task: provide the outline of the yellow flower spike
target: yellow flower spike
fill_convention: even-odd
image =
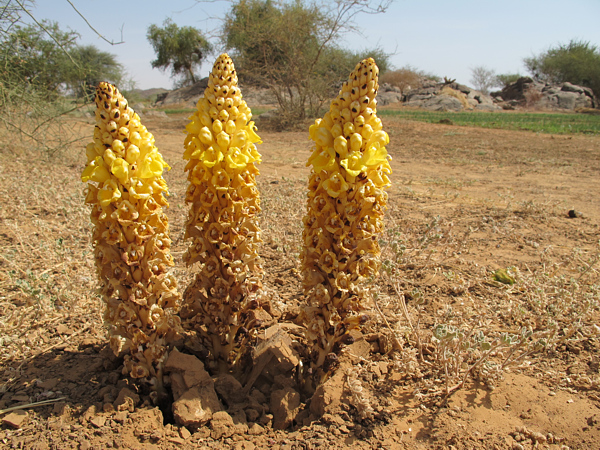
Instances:
[[[350,330],[364,323],[364,304],[367,292],[363,285],[365,279],[375,276],[378,270],[380,250],[376,239],[382,228],[382,220],[387,198],[383,189],[389,186],[388,175],[391,171],[385,146],[390,142],[376,113],[376,95],[378,87],[378,68],[372,58],[359,62],[336,98],[331,103],[329,112],[310,127],[309,136],[316,143],[307,165],[312,167],[303,235],[303,249],[301,253],[301,267],[307,303],[302,310],[300,318],[307,328],[307,336],[313,343],[310,370],[305,375],[313,374],[312,382],[321,383],[334,369],[325,362],[333,360],[329,355],[340,351]]]
[[[177,336],[180,329],[178,314],[180,306],[180,296],[175,288],[156,283],[155,278],[167,276],[167,267],[174,265],[168,248],[158,248],[157,240],[151,240],[154,235],[168,236],[168,224],[161,205],[166,205],[163,194],[167,193],[167,187],[161,175],[163,170],[168,167],[154,146],[154,138],[143,125],[116,87],[103,81],[98,85],[95,98],[96,108],[96,125],[93,142],[86,147],[87,164],[80,178],[88,184],[85,202],[92,205],[91,220],[94,226],[92,238],[97,272],[106,309],[104,314],[109,330],[111,348],[117,353],[130,352],[125,357],[125,371],[132,377],[146,379],[159,394],[163,394],[162,366],[168,354],[168,348]],[[93,158],[92,149],[98,156]]]
[[[184,294],[184,304],[181,313],[186,328],[197,331],[196,338],[209,352],[207,363],[212,370],[227,370],[237,366],[257,334],[257,322],[252,320],[251,310],[261,308],[267,301],[262,292],[262,271],[257,249],[260,239],[257,217],[261,209],[255,177],[258,173],[256,166],[262,159],[254,144],[262,143],[251,120],[252,114],[242,97],[233,63],[227,54],[223,54],[215,61],[203,99],[197,102],[197,111],[190,120],[196,122],[200,118],[203,127],[188,126],[183,157],[190,162],[185,167],[190,185],[187,190],[185,200],[190,207],[185,236],[191,241],[184,258],[188,266],[199,262],[200,269]],[[197,156],[200,162],[192,163]]]

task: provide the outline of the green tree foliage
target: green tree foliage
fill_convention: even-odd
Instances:
[[[72,31],[62,31],[57,24],[43,21],[40,26],[33,24],[12,26],[9,33],[4,33],[0,42],[0,69],[3,79],[15,89],[35,90],[39,95],[54,98],[62,92],[69,92],[81,97],[91,92],[99,81],[103,80],[119,83],[122,78],[122,67],[112,54],[98,50],[95,46],[78,46],[77,41],[79,35]]]
[[[232,9],[226,17],[223,29],[224,46],[232,53],[240,77],[243,81],[269,87],[276,97],[279,106],[281,126],[285,127],[318,114],[324,103],[334,95],[341,82],[361,59],[370,56],[375,58],[382,72],[387,69],[389,61],[388,55],[378,49],[370,51],[346,50],[338,45],[342,32],[353,28],[353,17],[362,12],[383,12],[387,7],[386,1],[373,5],[367,0],[341,0],[325,3],[310,3],[300,0],[278,3],[268,0],[240,0],[232,5]]]
[[[596,97],[600,96],[600,51],[596,46],[584,41],[572,40],[567,44],[561,44],[546,51],[536,56],[524,59],[525,66],[535,78],[545,82],[558,83],[567,82],[592,88]]]
[[[117,62],[115,55],[101,51],[93,45],[86,46],[77,46],[69,52],[71,58],[75,61],[76,65],[70,65],[71,71],[67,71],[66,83],[72,92],[78,97],[85,97],[92,98],[96,87],[100,81],[108,81],[119,86],[123,81],[123,66]]]
[[[76,109],[83,104],[66,97],[62,94],[76,94],[80,97],[100,79],[116,82],[121,80],[121,68],[113,55],[100,51],[92,46],[81,46],[77,44],[78,34],[71,31],[62,31],[56,23],[42,21],[31,24],[24,23],[22,17],[26,15],[31,18],[31,14],[23,9],[22,2],[16,5],[8,0],[0,0],[0,126],[17,136],[13,142],[28,142],[27,147],[40,149],[50,155],[62,150],[79,138],[68,123],[59,119],[64,115]]]
[[[503,88],[515,82],[520,78],[522,77],[522,75],[518,73],[514,73],[516,74],[500,74],[496,75],[496,79],[497,81],[496,86]]]
[[[56,23],[42,22],[47,32],[36,25],[17,25],[12,28],[11,32],[5,35],[0,45],[0,62],[3,78],[16,82],[21,83],[25,86],[44,92],[50,95],[55,95],[60,85],[65,82],[68,72],[72,70],[69,54],[75,47],[78,35],[73,32],[62,32]],[[54,39],[50,38],[49,31]]]
[[[153,47],[157,56],[156,60],[152,61],[152,67],[164,70],[170,69],[173,77],[182,77],[181,85],[192,84],[196,82],[195,70],[212,50],[212,46],[198,29],[189,26],[179,27],[169,19],[164,21],[162,28],[152,23],[148,29],[147,38]]]

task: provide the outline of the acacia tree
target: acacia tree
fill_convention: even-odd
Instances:
[[[61,116],[73,111],[83,104],[67,100],[63,94],[75,93],[85,85],[95,81],[93,74],[109,77],[116,81],[121,79],[121,68],[113,55],[100,51],[92,46],[81,47],[77,44],[78,34],[71,31],[62,31],[56,23],[41,20],[31,24],[22,23],[22,15],[33,15],[19,3],[17,8],[10,1],[0,0],[0,124],[33,143],[32,148],[40,148],[49,156],[63,149],[79,138],[68,124],[59,120]]]
[[[156,60],[151,62],[153,68],[158,68],[164,71],[170,69],[173,77],[184,77],[180,85],[193,84],[197,81],[195,74],[195,68],[200,65],[213,48],[200,30],[189,26],[179,27],[169,19],[165,19],[162,27],[152,24],[148,29],[147,38],[153,47],[157,56]]]
[[[116,85],[121,85],[123,80],[123,66],[117,62],[116,56],[107,52],[101,51],[96,47],[92,45],[85,46],[77,46],[69,52],[71,57],[76,64],[69,66],[70,70],[67,70],[65,81],[70,91],[79,98],[85,97],[90,99],[95,91],[96,87],[100,81],[107,81]]]
[[[242,80],[270,87],[277,100],[280,112],[280,126],[285,127],[307,117],[315,117],[324,102],[330,98],[337,82],[343,80],[359,60],[369,56],[375,57],[381,71],[386,71],[389,57],[379,49],[363,52],[345,50],[337,45],[343,32],[357,29],[353,20],[359,13],[379,13],[387,10],[390,0],[340,0],[324,3],[311,3],[301,0],[295,0],[276,4],[270,0],[239,0],[233,4],[223,26],[223,43],[235,58],[237,68]]]
[[[0,62],[6,78],[10,80],[15,80],[28,86],[33,87],[50,95],[56,93],[60,85],[65,82],[66,73],[69,68],[69,54],[76,46],[77,33],[71,31],[67,32],[61,31],[57,23],[43,22],[44,29],[36,25],[16,25],[5,35],[0,43]],[[49,36],[48,31],[53,34],[51,39]]]
[[[537,79],[545,82],[558,83],[568,82],[588,87],[592,89],[596,97],[600,96],[600,50],[596,46],[584,41],[571,40],[568,44],[561,44],[538,55],[524,59],[524,63],[529,72]]]

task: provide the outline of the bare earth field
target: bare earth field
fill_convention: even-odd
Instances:
[[[277,448],[282,449],[342,448],[471,449],[600,449],[600,348],[598,327],[600,294],[600,136],[552,135],[420,123],[398,119],[383,119],[391,140],[388,150],[393,159],[385,233],[381,241],[386,270],[372,284],[375,299],[369,306],[370,321],[345,352],[341,366],[327,389],[335,399],[318,421],[301,412],[290,430],[273,430],[270,404],[265,400],[263,415],[254,422],[237,413],[235,426],[223,429],[211,424],[194,431],[181,428],[140,393],[139,402],[128,410],[116,412],[113,403],[122,387],[135,388],[121,373],[121,363],[110,355],[102,322],[102,301],[95,292],[96,278],[90,241],[91,227],[79,177],[85,162],[83,140],[80,153],[72,149],[49,161],[3,137],[0,146],[0,409],[50,399],[61,401],[0,416],[0,448],[59,449]],[[262,159],[260,182],[265,283],[282,313],[280,320],[294,322],[303,299],[298,269],[310,147],[307,132],[274,133],[260,130]],[[172,116],[167,119],[143,119],[172,170],[165,176],[171,190],[169,214],[176,277],[182,291],[193,278],[183,265],[186,179],[182,154],[186,116]],[[494,348],[503,334],[521,336],[520,344]],[[72,122],[91,138],[92,122]],[[490,347],[466,346],[466,342],[490,342]],[[500,268],[511,280],[493,276]],[[258,386],[266,399],[270,386]]]

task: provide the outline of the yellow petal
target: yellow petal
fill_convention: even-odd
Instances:
[[[236,169],[240,170],[246,167],[249,161],[249,157],[242,152],[239,148],[232,147],[228,153],[225,157],[225,161],[228,167],[232,169]]]
[[[323,127],[319,127],[316,131],[314,140],[317,144],[319,146],[323,148],[327,147],[332,146],[333,142],[333,137],[331,133],[327,128]]]
[[[380,129],[379,131],[374,131],[368,139],[367,142],[367,146],[369,146],[374,143],[378,143],[381,147],[383,147],[388,144],[389,144],[389,138],[388,134],[384,131]]]
[[[358,176],[361,172],[366,170],[368,168],[362,164],[361,155],[358,151],[357,153],[353,153],[350,157],[344,160],[340,161],[340,165],[346,169],[347,174],[354,178],[354,177]]]
[[[135,145],[131,143],[127,149],[126,161],[130,164],[134,164],[136,162],[140,155],[140,149]]]
[[[201,161],[206,167],[211,168],[216,164],[222,161],[224,157],[221,151],[211,146],[202,153],[201,157]]]
[[[141,178],[148,178],[157,177],[161,176],[165,167],[163,163],[162,158],[156,153],[152,154],[152,153],[145,156],[139,165],[138,170],[139,170],[138,175]]]
[[[221,151],[225,152],[228,148],[230,143],[231,138],[230,137],[225,131],[221,131],[221,132],[217,134],[216,139],[217,143],[221,150]]]
[[[250,121],[252,122],[249,122],[247,127],[248,137],[250,142],[255,144],[259,144],[263,142],[262,141],[256,132],[256,127],[254,121]]]
[[[121,192],[116,181],[113,179],[108,179],[104,184],[102,188],[98,192],[98,199],[102,207],[107,207],[111,203],[117,201],[121,196]]]
[[[334,169],[336,164],[335,156],[335,152],[333,148],[328,147],[320,150],[317,148],[313,153],[307,162],[307,166],[312,165],[316,174],[324,170],[329,171]]]
[[[212,145],[213,141],[213,137],[212,133],[208,127],[204,127],[198,132],[198,137],[201,142],[206,145]]]
[[[121,158],[116,158],[111,165],[111,171],[117,178],[120,182],[124,184],[129,178],[129,163]]]
[[[93,161],[94,161],[98,154],[96,151],[94,143],[91,143],[86,146],[86,150],[87,162],[88,164]]]
[[[328,179],[323,182],[323,187],[331,197],[336,198],[342,193],[347,191],[348,185],[343,176],[338,172],[334,172]]]
[[[334,143],[334,148],[336,152],[339,156],[340,160],[346,159],[346,158],[348,154],[348,143],[345,137],[344,137],[340,135],[335,138]]]
[[[102,156],[98,156],[94,161],[87,166],[82,174],[81,178],[83,182],[92,181],[103,183],[110,178],[110,174],[104,164]]]

